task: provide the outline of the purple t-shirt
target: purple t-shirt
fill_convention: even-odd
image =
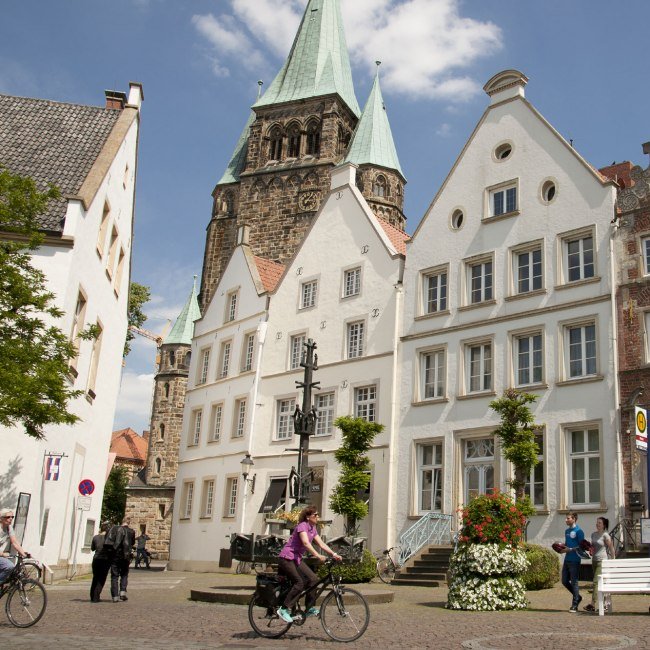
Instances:
[[[302,557],[307,550],[300,538],[300,532],[306,532],[310,544],[317,534],[317,530],[315,526],[311,525],[306,521],[298,524],[294,529],[292,534],[280,553],[279,557],[289,560],[293,560],[297,564],[301,563]]]

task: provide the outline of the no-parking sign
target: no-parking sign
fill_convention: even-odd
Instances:
[[[90,479],[84,479],[79,483],[78,490],[81,496],[90,496],[94,491],[95,487],[94,482]]]

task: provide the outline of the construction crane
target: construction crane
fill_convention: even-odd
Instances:
[[[156,346],[155,371],[159,366],[161,358],[160,355],[160,349],[164,339],[171,325],[171,321],[169,318],[163,330],[159,335],[144,328],[133,325],[129,325],[129,330],[155,342]]]

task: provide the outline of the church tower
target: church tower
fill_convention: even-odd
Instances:
[[[332,169],[346,158],[362,114],[355,95],[339,0],[309,0],[297,34],[286,62],[270,86],[255,104],[225,171],[213,191],[212,216],[207,229],[200,297],[200,305],[207,306],[236,243],[236,232],[245,223],[250,228],[250,244],[254,254],[282,263],[291,258],[329,189]],[[378,215],[403,230],[403,178],[390,136],[391,151],[380,156],[381,164],[389,163],[385,172],[373,173],[373,157],[357,156],[364,166],[361,172],[367,192],[383,187],[383,193],[372,205]],[[375,117],[375,105],[383,103],[377,79],[368,105],[367,134],[360,138],[360,150],[370,142],[372,130],[381,122],[382,131],[390,130],[385,113]]]
[[[189,371],[191,343],[194,330],[194,322],[201,316],[195,286],[171,330],[161,344],[158,370],[155,377],[149,443],[146,465],[127,487],[127,512],[139,532],[144,529],[151,539],[146,546],[160,559],[168,559],[171,530],[171,518],[178,464],[178,450],[182,434],[183,414]]]

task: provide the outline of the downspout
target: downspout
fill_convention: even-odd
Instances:
[[[268,321],[264,320],[259,323],[256,333],[257,345],[256,366],[253,384],[249,393],[252,406],[250,420],[247,452],[252,458],[254,428],[257,405],[257,400],[262,364],[262,356],[268,325]],[[246,508],[248,488],[248,480],[245,480],[244,485],[241,514],[241,523],[240,529],[243,535],[246,529],[245,523]],[[264,318],[268,318],[268,302]]]

